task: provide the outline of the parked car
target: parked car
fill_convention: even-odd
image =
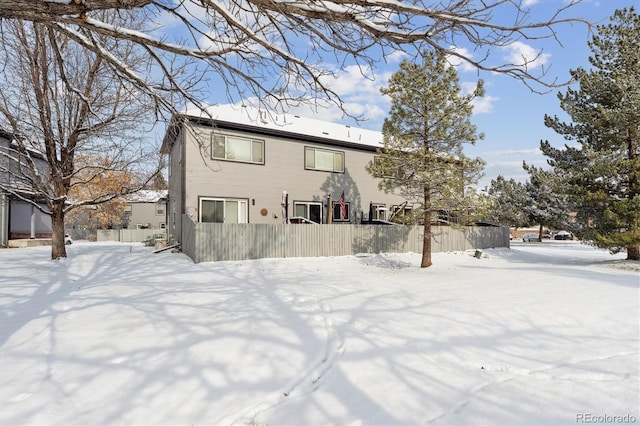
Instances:
[[[559,231],[554,237],[555,240],[573,240],[573,234],[567,231]]]
[[[65,237],[65,245],[69,245],[73,243],[73,239],[72,238],[69,234],[65,234],[64,239]]]
[[[539,235],[538,233],[525,233],[523,236],[523,242],[540,242]]]

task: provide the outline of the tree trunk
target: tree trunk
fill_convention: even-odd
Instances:
[[[636,260],[636,261],[640,260],[640,246],[636,245],[637,246],[631,246],[627,247],[627,260]]]
[[[425,186],[424,191],[424,213],[423,217],[424,225],[424,231],[423,244],[421,268],[431,267],[432,263],[431,253],[432,249],[432,233],[431,226],[430,195],[430,188]]]
[[[423,251],[422,256],[421,267],[423,268],[430,267],[432,264],[431,254],[432,246],[432,237],[431,224],[429,214],[429,212],[425,212],[424,219],[425,220],[424,225]]]
[[[64,205],[62,201],[58,203],[54,204],[51,217],[52,227],[52,250],[51,255],[53,260],[66,257],[65,234],[64,223],[64,210],[63,212]]]

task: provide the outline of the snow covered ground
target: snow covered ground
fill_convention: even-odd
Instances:
[[[152,254],[152,249],[136,244],[77,242],[67,247],[69,258],[52,263],[49,247],[0,250],[0,425],[9,425],[441,425],[492,425],[609,423],[640,423],[640,388],[640,271],[637,264],[579,244],[518,244],[509,249],[486,250],[479,260],[470,252],[434,254],[434,267],[420,270],[418,254],[279,259],[194,264],[183,254],[167,252]]]

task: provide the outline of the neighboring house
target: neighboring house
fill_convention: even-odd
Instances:
[[[167,210],[167,190],[142,190],[135,193],[125,196],[127,203],[125,209],[123,223],[123,228],[132,229],[146,229],[150,228],[157,229],[166,227],[167,218],[166,214]]]
[[[409,210],[401,197],[379,191],[378,182],[365,169],[366,164],[374,158],[377,148],[382,147],[382,133],[288,114],[278,114],[246,107],[224,105],[209,108],[210,118],[198,112],[174,116],[163,141],[162,153],[169,156],[169,169],[168,232],[180,242],[181,230],[181,214],[187,214],[196,222],[249,223],[267,224],[280,223],[288,221],[302,223],[361,223],[373,219],[388,220],[397,209]]]
[[[18,154],[17,147],[12,141],[12,134],[0,128],[0,246],[7,246],[9,240],[27,238],[51,238],[51,217],[43,213],[27,200],[35,202],[45,208],[44,201],[30,190],[20,178],[24,174],[20,168],[19,158],[23,158]],[[46,161],[36,153],[29,153],[42,171],[47,170]]]

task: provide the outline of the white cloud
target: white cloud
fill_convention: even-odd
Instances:
[[[456,56],[449,55],[447,58],[447,62],[452,66],[456,68],[457,71],[468,72],[476,71],[478,69],[466,61],[461,59]],[[472,58],[472,52],[465,48],[452,46],[451,45],[450,49],[460,55],[468,58]]]
[[[380,88],[386,85],[391,72],[382,72],[375,74],[355,65],[336,71],[336,78],[324,77],[321,82],[338,94],[344,102],[345,109],[350,115],[362,118],[364,120],[356,124],[343,113],[336,105],[320,102],[313,115],[319,119],[336,122],[348,122],[366,128],[379,131],[381,127],[381,122],[388,112],[388,99],[380,93]],[[307,114],[310,109],[306,108]],[[304,110],[299,113],[304,114]]]
[[[397,50],[385,57],[387,58],[388,63],[397,63],[401,62],[404,58],[408,56],[407,53],[401,50]]]
[[[484,113],[489,113],[493,112],[493,105],[497,102],[499,98],[494,96],[484,95],[486,96],[474,98],[472,102],[473,108],[473,115]],[[477,86],[477,82],[467,81],[469,82],[461,82],[461,93],[464,95],[468,94],[474,91]]]
[[[486,96],[482,97],[475,98],[472,102],[473,108],[473,115],[485,113],[489,113],[493,112],[493,105],[500,99],[497,97]]]
[[[356,65],[352,65],[346,67],[341,70],[336,71],[337,78],[327,77],[322,77],[321,82],[329,86],[340,95],[359,96],[373,92],[379,93],[379,89],[381,86],[380,79],[376,79],[374,72]]]
[[[514,65],[520,67],[525,67],[530,70],[539,67],[546,65],[549,62],[551,55],[546,53],[541,53],[539,50],[519,41],[515,41],[509,45],[501,48],[505,53],[505,60]]]
[[[500,150],[488,151],[483,154],[488,155],[495,157],[526,157],[536,155],[543,155],[539,148],[532,148],[530,149],[520,149],[504,150]]]

